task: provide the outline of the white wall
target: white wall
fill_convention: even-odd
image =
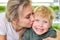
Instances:
[[[36,6],[40,5],[44,5],[49,6],[50,4],[48,3],[52,3],[54,4],[55,5],[59,5],[59,3],[54,3],[53,2],[55,1],[53,0],[45,0],[47,1],[43,0],[32,0],[32,4],[33,6],[38,5]],[[0,0],[0,6],[6,6],[8,1],[9,0]],[[42,2],[43,2],[43,3],[42,4]]]

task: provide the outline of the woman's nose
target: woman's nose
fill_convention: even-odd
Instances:
[[[32,16],[31,19],[32,22],[34,22],[34,16]]]

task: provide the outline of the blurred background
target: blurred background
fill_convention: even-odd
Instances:
[[[52,26],[55,30],[56,29],[60,30],[60,0],[30,0],[32,1],[32,5],[33,9],[39,6],[44,5],[52,8],[54,11],[56,15],[55,16],[55,20],[54,18]],[[0,14],[3,13],[5,13],[5,11],[8,0],[0,0]]]

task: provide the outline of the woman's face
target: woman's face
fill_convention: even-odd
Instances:
[[[36,34],[41,35],[48,31],[48,30],[50,26],[49,19],[47,18],[43,18],[39,16],[35,16],[35,20],[32,27]]]
[[[34,14],[32,8],[32,7],[33,6],[29,5],[27,6],[23,9],[23,10],[21,14],[19,14],[19,20],[17,24],[21,27],[30,28],[31,27],[34,20]]]

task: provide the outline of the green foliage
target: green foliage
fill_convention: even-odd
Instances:
[[[59,10],[59,6],[47,6],[51,8],[56,12],[60,11]],[[33,6],[33,10],[34,9],[39,6]]]
[[[5,11],[5,6],[0,6],[0,12],[1,12]]]
[[[34,10],[36,7],[39,7],[37,6],[32,6]]]
[[[48,6],[51,7],[55,12],[59,11],[59,7],[57,6]],[[0,12],[4,12],[6,7],[4,6],[0,6]],[[37,7],[39,6],[33,6],[33,9]]]
[[[57,23],[53,24],[52,23],[52,27],[55,29],[56,29],[60,30],[60,25]]]
[[[60,11],[59,10],[59,7],[57,6],[48,6],[50,7],[56,12]]]

